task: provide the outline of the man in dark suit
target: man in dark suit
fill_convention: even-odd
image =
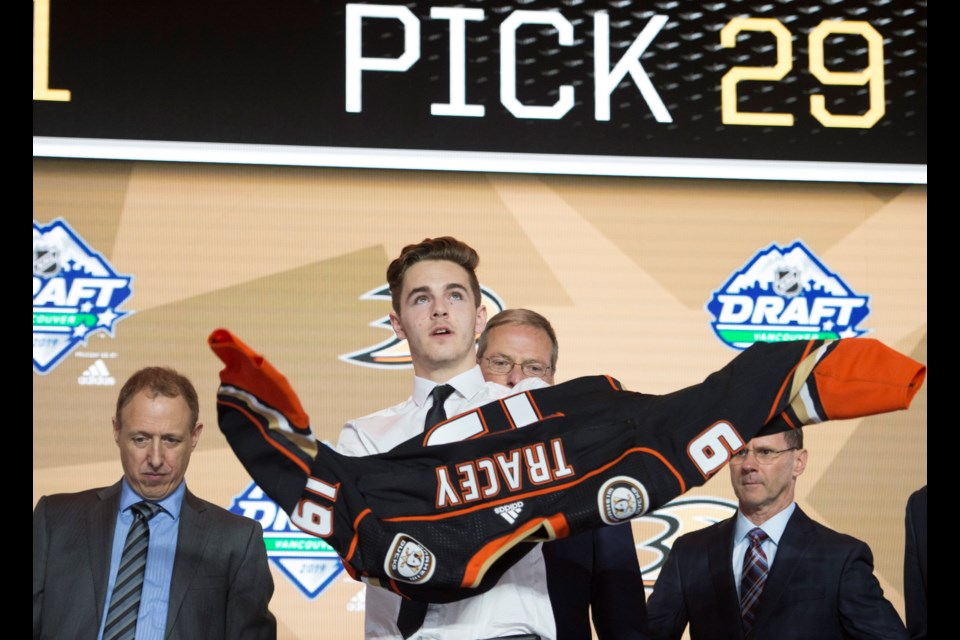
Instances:
[[[33,512],[33,638],[96,639],[108,637],[174,639],[276,639],[276,620],[267,608],[274,589],[260,524],[200,499],[187,490],[183,477],[202,430],[196,389],[188,379],[169,368],[148,367],[133,374],[120,391],[112,428],[125,475],[111,487],[41,497]],[[114,590],[120,563],[129,529],[142,526],[133,509],[150,511],[146,565],[139,605],[133,599],[123,624],[107,623],[112,600],[116,607],[126,598],[122,586]],[[113,626],[127,626],[126,633],[114,636]]]
[[[630,523],[601,528],[554,541],[543,546],[549,596],[556,624],[557,640],[582,640],[592,638],[591,617],[596,635],[600,640],[648,640],[644,585]],[[478,343],[477,358],[485,379],[512,388],[522,379],[533,376],[554,385],[559,349],[555,331],[544,316],[529,309],[510,309],[498,313],[488,321]]]
[[[729,463],[733,487],[739,501],[738,513],[733,517],[676,539],[648,600],[649,629],[657,640],[679,640],[689,622],[691,640],[833,640],[860,639],[865,640],[906,639],[906,630],[894,607],[887,601],[873,571],[873,557],[867,543],[832,530],[810,519],[794,502],[796,480],[805,470],[808,452],[803,447],[801,429],[754,438]],[[760,552],[750,554],[751,537],[759,537]],[[744,617],[741,594],[745,596],[747,613]],[[760,527],[764,534],[750,531]]]
[[[905,515],[904,597],[907,629],[911,640],[927,640],[928,635],[927,628],[927,489],[926,485],[916,491],[908,498]]]

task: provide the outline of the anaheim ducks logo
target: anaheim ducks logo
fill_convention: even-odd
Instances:
[[[394,579],[415,584],[429,581],[435,570],[435,556],[424,546],[418,541],[411,537],[401,533],[395,537],[386,556],[386,561],[384,567],[387,574]]]
[[[649,594],[672,546],[677,537],[700,529],[730,517],[736,512],[737,503],[732,500],[709,496],[707,497],[680,497],[641,518],[632,521],[633,532],[646,590]]]
[[[407,341],[398,339],[394,333],[389,318],[387,314],[369,325],[390,331],[391,337],[377,344],[351,353],[340,355],[339,359],[348,363],[367,367],[391,369],[412,367],[411,357]],[[505,306],[500,297],[493,291],[481,286],[481,304],[486,307],[488,318],[503,310]],[[382,285],[360,296],[360,300],[373,300],[386,301],[389,307],[391,299],[388,285]]]
[[[608,524],[618,524],[644,514],[649,506],[649,498],[646,488],[637,480],[628,476],[618,476],[608,480],[603,484],[598,492],[598,505],[601,518]]]

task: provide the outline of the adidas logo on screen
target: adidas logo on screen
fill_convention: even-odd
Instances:
[[[78,378],[78,384],[92,386],[114,386],[116,382],[115,378],[111,375],[106,365],[102,359],[97,359],[94,363],[87,368]]]

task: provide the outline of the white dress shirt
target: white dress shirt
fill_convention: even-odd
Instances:
[[[796,503],[794,502],[787,507],[763,523],[760,528],[767,534],[767,539],[761,543],[761,547],[767,559],[768,568],[772,569],[778,545],[787,524],[796,507]],[[743,570],[744,557],[750,544],[748,533],[758,526],[751,522],[738,510],[736,520],[733,540],[734,546],[732,554],[733,570],[738,595],[739,594]]]
[[[507,571],[493,588],[482,594],[452,603],[429,605],[423,625],[410,640],[474,640],[523,634],[538,634],[544,640],[553,640],[557,635],[548,593],[544,559],[539,545]],[[336,450],[346,455],[358,456],[382,453],[423,432],[424,422],[431,403],[429,397],[435,383],[415,376],[412,396],[402,403],[346,423],[341,432]],[[512,389],[483,379],[480,367],[476,366],[446,382],[456,389],[443,404],[448,417],[518,392],[549,386],[543,380],[533,377],[525,379]],[[367,586],[365,596],[365,639],[370,640],[403,640],[396,625],[401,598],[387,589]]]

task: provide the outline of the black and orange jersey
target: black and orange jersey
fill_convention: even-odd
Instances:
[[[347,457],[314,440],[308,418],[288,381],[269,362],[223,328],[212,332],[208,343],[225,364],[218,393],[218,422],[233,450],[259,487],[283,508],[299,528],[330,543],[352,577],[414,599],[448,603],[489,589],[503,572],[539,542],[628,521],[660,507],[714,475],[753,437],[834,419],[855,418],[907,408],[925,379],[926,367],[871,338],[755,344],[698,384],[660,396],[628,391],[610,376],[590,376],[512,395],[454,417],[389,452],[365,457]]]

